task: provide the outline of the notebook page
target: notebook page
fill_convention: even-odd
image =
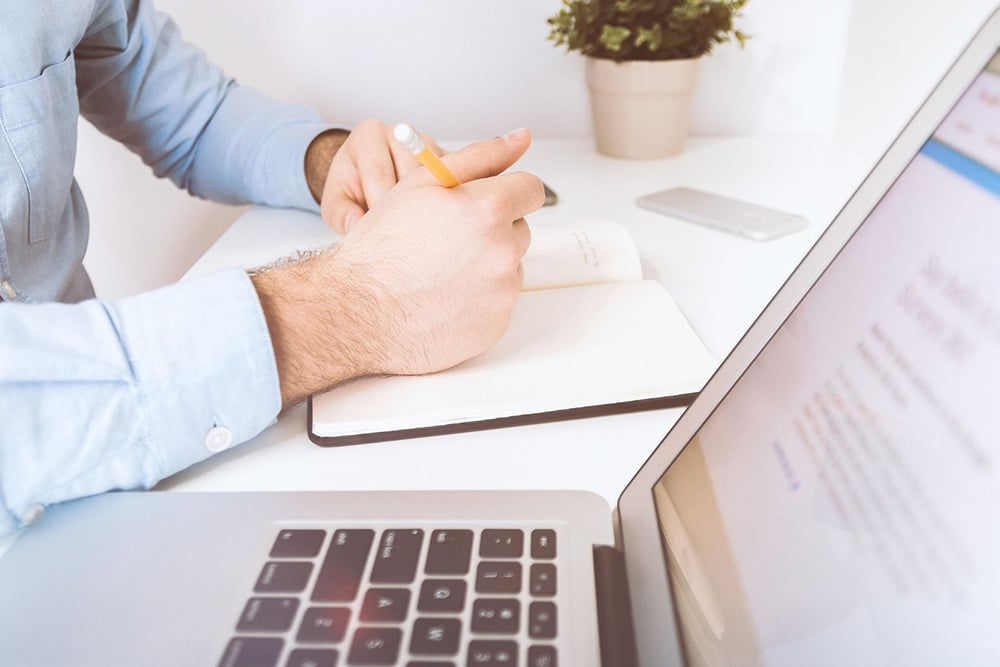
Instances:
[[[323,437],[434,426],[675,395],[698,391],[717,365],[664,288],[656,281],[628,281],[523,293],[517,302],[508,331],[491,350],[454,368],[433,375],[362,378],[313,398],[313,433]]]

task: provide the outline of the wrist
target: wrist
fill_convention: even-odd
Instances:
[[[362,276],[350,275],[345,263],[335,261],[338,247],[330,249],[254,272],[250,276],[258,295],[271,338],[278,373],[283,409],[288,409],[311,395],[352,379],[379,372],[384,351],[379,348],[379,331],[385,327],[386,303]]]
[[[320,203],[324,187],[331,163],[336,153],[346,140],[350,132],[344,129],[331,129],[321,133],[314,138],[307,148],[304,160],[304,165],[306,181],[311,194],[316,202]]]

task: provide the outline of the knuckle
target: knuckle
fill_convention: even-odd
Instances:
[[[515,172],[522,181],[524,189],[531,195],[531,203],[539,207],[543,204],[545,198],[543,181],[535,175],[524,171]]]
[[[370,118],[362,121],[354,128],[360,134],[378,133],[380,134],[385,131],[384,124],[380,121],[374,118]]]
[[[516,279],[522,255],[520,250],[514,243],[506,243],[497,248],[494,254],[494,260],[493,265],[495,274],[500,278],[501,284],[509,287],[510,281]]]
[[[479,198],[478,203],[478,213],[485,223],[496,223],[501,217],[504,209],[502,196],[497,191],[492,191]]]
[[[532,235],[530,227],[525,219],[522,218],[515,222],[515,231],[521,235],[522,247],[522,256],[527,250],[531,243]]]

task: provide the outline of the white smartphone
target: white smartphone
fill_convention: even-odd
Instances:
[[[763,241],[779,237],[808,227],[808,220],[802,216],[768,208],[747,202],[704,191],[682,187],[661,191],[640,197],[636,202],[638,206],[684,220],[704,225],[751,239]]]

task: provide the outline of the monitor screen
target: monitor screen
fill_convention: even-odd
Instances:
[[[786,665],[979,664],[989,655],[1000,661],[1000,310],[1000,54],[983,71],[653,489],[685,653],[692,664]]]

